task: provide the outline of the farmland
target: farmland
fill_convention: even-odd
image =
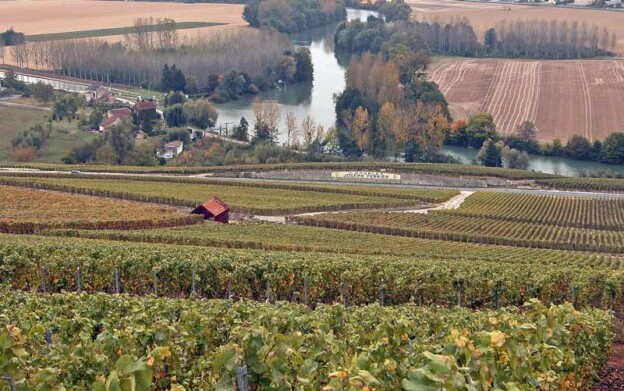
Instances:
[[[0,211],[0,232],[21,233],[29,233],[48,228],[77,228],[98,229],[107,228],[111,229],[140,228],[159,226],[167,226],[171,224],[186,224],[197,222],[196,216],[190,217],[186,214],[179,213],[176,209],[164,206],[155,206],[126,201],[121,202],[110,200],[77,195],[72,195],[0,186],[0,203],[3,207]]]
[[[417,195],[420,191],[422,197],[427,198],[432,194],[438,194],[444,199],[449,198],[457,192],[445,190],[412,190],[413,199],[395,198],[381,194],[376,195],[356,194],[347,194],[333,193],[324,188],[316,190],[312,187],[307,190],[291,190],[287,188],[276,193],[273,189],[260,186],[247,186],[224,182],[204,184],[195,182],[179,185],[173,182],[118,180],[106,180],[51,178],[39,178],[37,179],[4,179],[5,183],[11,183],[27,187],[44,188],[74,193],[170,204],[170,205],[194,207],[216,196],[231,204],[235,212],[263,215],[277,215],[346,209],[390,207],[416,207],[421,205]]]
[[[12,26],[15,30],[23,32],[27,35],[45,34],[116,28],[124,28],[132,25],[134,20],[139,17],[170,18],[178,22],[208,22],[238,26],[244,25],[241,15],[243,6],[235,4],[186,4],[163,2],[156,5],[145,2],[130,2],[83,0],[24,0],[3,2],[3,11],[0,15],[0,26]],[[188,34],[195,34],[200,31],[210,31],[222,28],[218,26],[184,30]],[[123,40],[123,35],[117,35],[113,40]]]
[[[621,22],[622,14],[618,12],[590,9],[581,9],[575,8],[539,6],[526,6],[511,4],[503,4],[479,2],[470,2],[450,0],[407,0],[413,11],[413,17],[419,20],[445,22],[452,18],[467,18],[474,27],[478,36],[482,38],[486,30],[497,25],[503,21],[531,19],[565,21],[569,23],[577,22],[582,25],[583,21],[591,26],[595,24],[606,27],[617,35],[617,49],[618,53],[624,53],[624,26]]]
[[[143,379],[145,391],[155,387],[201,389],[232,383],[237,368],[248,366],[247,380],[261,389],[299,383],[302,389],[339,385],[341,381],[360,382],[382,390],[431,384],[418,373],[442,370],[435,360],[449,360],[451,372],[467,365],[489,370],[500,383],[528,381],[555,386],[573,380],[575,389],[586,389],[604,364],[614,333],[612,314],[604,310],[620,311],[624,304],[623,239],[618,229],[623,211],[622,201],[477,192],[467,197],[457,209],[413,212],[457,196],[458,190],[365,185],[321,184],[171,176],[72,174],[30,172],[1,176],[0,203],[9,205],[0,219],[8,225],[28,222],[37,229],[16,231],[30,235],[0,234],[0,291],[6,299],[0,306],[1,333],[13,341],[12,363],[7,371],[11,380],[35,386],[45,377],[47,383],[80,389],[99,387],[110,378]],[[172,208],[165,205],[192,206],[217,195],[233,207],[232,224],[202,223],[188,213],[190,208]],[[295,214],[313,210],[334,212],[285,218],[286,224],[249,221],[249,214]],[[532,347],[545,335],[551,354]],[[539,379],[545,365],[554,367],[548,380]],[[518,345],[533,352],[520,359]],[[488,352],[475,357],[472,345]],[[42,313],[35,323],[28,321],[33,313]],[[492,359],[508,353],[510,362]],[[514,359],[534,365],[512,366]],[[287,224],[292,220],[319,226]],[[121,366],[132,366],[133,372],[120,371]],[[556,361],[551,361],[553,349],[557,349]],[[426,166],[429,171],[446,167]],[[380,211],[348,211],[354,208]]]
[[[439,345],[452,346],[457,360],[472,356],[475,349],[482,351],[469,374],[477,379],[484,372],[500,383],[538,379],[542,370],[551,370],[555,375],[541,382],[556,384],[569,378],[579,385],[587,384],[607,353],[611,336],[608,313],[596,311],[577,312],[569,305],[547,308],[538,303],[529,304],[523,313],[503,310],[474,313],[464,309],[432,310],[409,306],[390,308],[376,306],[345,308],[341,306],[323,306],[313,310],[294,304],[273,305],[248,302],[210,301],[194,302],[153,298],[113,297],[102,295],[58,295],[43,297],[21,294],[10,294],[0,307],[0,316],[14,319],[14,326],[0,332],[0,338],[13,341],[12,348],[5,354],[15,362],[9,369],[10,378],[34,386],[44,383],[71,388],[85,388],[94,383],[103,390],[108,379],[120,379],[149,389],[153,377],[171,389],[233,389],[237,367],[248,363],[250,383],[313,389],[310,384],[326,384],[334,389],[347,381],[381,390],[397,389],[402,384],[418,388],[432,382],[419,375],[418,368],[431,368],[429,372],[460,371],[455,365],[442,366],[440,357],[431,352]],[[555,335],[557,343],[544,350],[533,325],[543,324],[542,332]],[[351,373],[347,370],[355,360],[370,365],[370,370]],[[501,371],[500,355],[524,365],[511,365],[512,371]],[[60,360],[67,364],[52,373],[47,372]],[[53,353],[47,353],[46,338],[54,347]],[[32,376],[26,378],[22,372],[26,367]],[[475,381],[484,386],[490,381],[485,379]],[[114,370],[131,366],[132,371]]]
[[[624,62],[620,60],[537,61],[517,60],[441,58],[435,61],[430,71],[430,78],[438,84],[450,103],[451,112],[455,119],[465,119],[477,113],[487,112],[493,115],[500,134],[509,135],[523,121],[533,121],[539,130],[537,136],[541,141],[550,141],[556,138],[566,140],[575,135],[581,135],[591,140],[601,140],[610,133],[620,130],[624,122],[624,114],[619,108],[618,102],[624,100]]]

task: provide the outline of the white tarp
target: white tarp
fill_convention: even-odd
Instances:
[[[341,171],[337,172],[332,172],[332,178],[353,179],[361,179],[384,180],[400,180],[401,176],[398,174],[394,174],[382,172],[358,171]]]

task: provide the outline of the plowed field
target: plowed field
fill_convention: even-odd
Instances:
[[[624,100],[624,61],[616,59],[611,60],[547,61],[523,60],[442,58],[434,61],[430,70],[430,78],[438,84],[450,103],[452,116],[456,119],[466,118],[480,112],[487,112],[493,114],[500,134],[510,134],[521,122],[529,120],[537,124],[539,140],[548,141],[557,138],[565,140],[574,135],[582,135],[591,140],[602,139],[611,133],[624,130],[624,110],[621,105]]]

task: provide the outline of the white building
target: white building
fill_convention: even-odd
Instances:
[[[179,154],[183,151],[183,142],[178,140],[167,143],[164,147],[165,155],[168,153],[173,154],[171,155],[175,156]]]

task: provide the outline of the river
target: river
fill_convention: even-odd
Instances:
[[[275,101],[280,107],[282,117],[279,141],[285,143],[284,131],[285,125],[284,120],[288,112],[292,112],[300,122],[304,118],[309,115],[319,124],[327,128],[335,126],[335,114],[333,95],[344,90],[346,63],[340,63],[334,54],[333,36],[338,25],[334,24],[290,35],[291,39],[296,47],[306,47],[310,49],[312,61],[314,66],[314,81],[309,83],[300,83],[265,92],[260,95],[261,99]],[[247,96],[239,100],[217,105],[219,116],[217,127],[224,129],[227,123],[228,129],[239,122],[241,117],[245,117],[253,129],[254,119],[252,104],[255,97]],[[347,9],[347,20],[365,20],[370,15],[377,15],[376,12],[363,10]]]

